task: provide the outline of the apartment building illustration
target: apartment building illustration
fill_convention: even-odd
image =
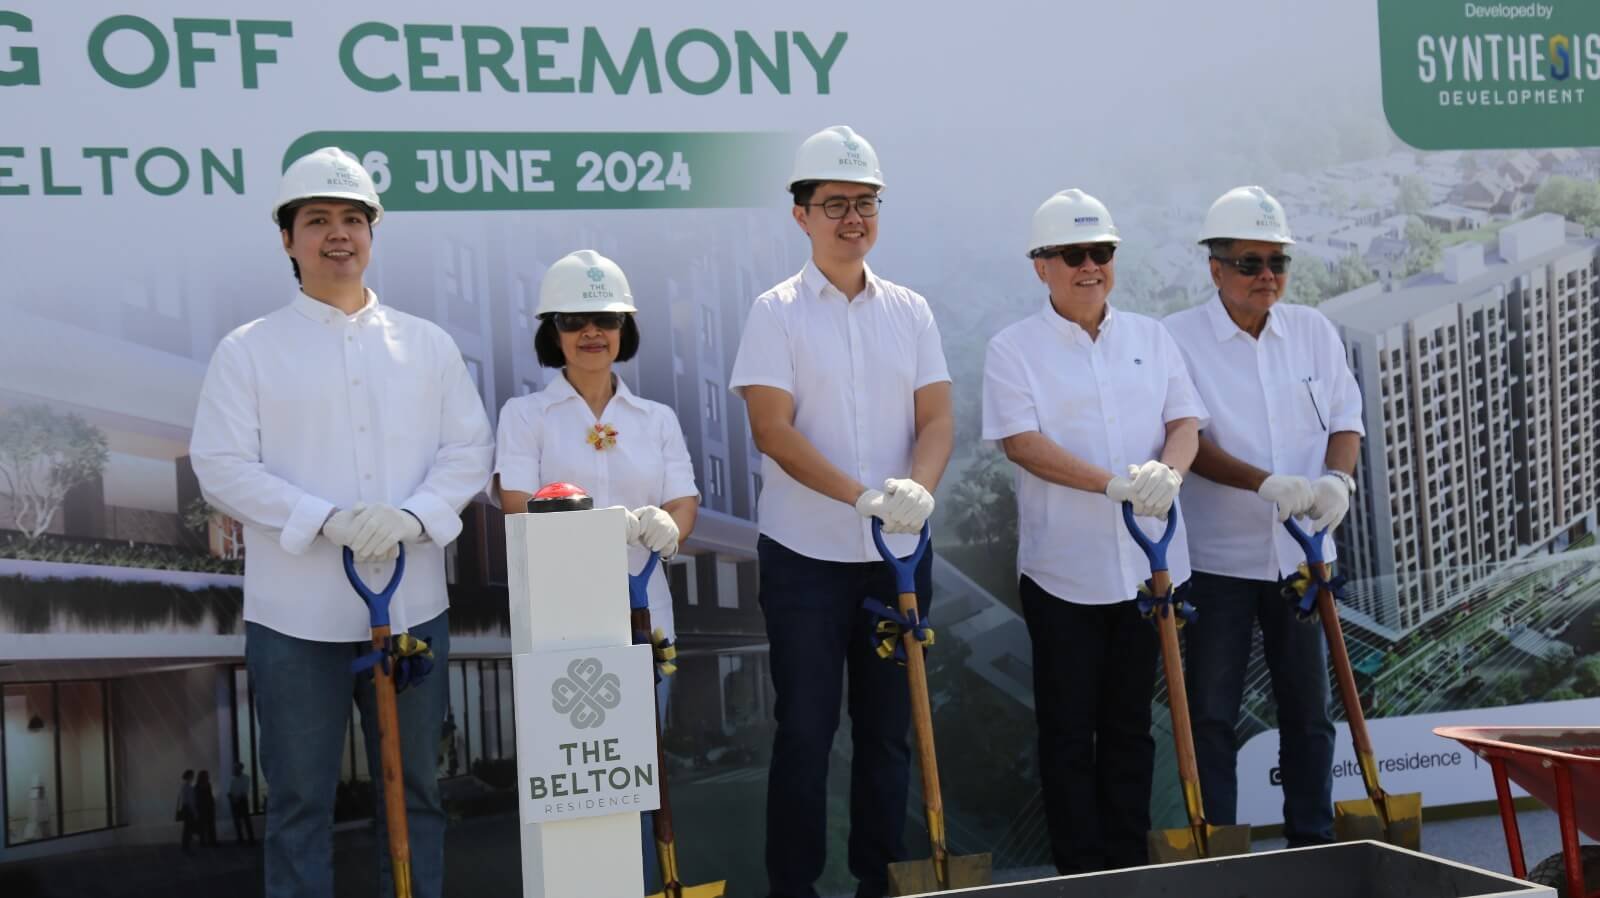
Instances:
[[[1360,484],[1348,522],[1336,532],[1343,569],[1356,581],[1350,603],[1381,628],[1395,634],[1409,631],[1455,605],[1495,566],[1535,550],[1558,550],[1595,528],[1600,495],[1593,462],[1600,457],[1600,426],[1591,414],[1600,399],[1600,240],[1559,216],[1545,212],[1503,227],[1491,242],[1466,241],[1447,248],[1437,269],[1400,282],[1378,282],[1326,302],[1320,307],[1339,329],[1361,390],[1367,431],[1357,473]]]

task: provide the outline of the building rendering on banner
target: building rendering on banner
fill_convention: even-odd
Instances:
[[[1368,432],[1357,474],[1362,483],[1348,522],[1338,531],[1340,562],[1355,581],[1349,601],[1381,627],[1407,632],[1452,606],[1495,566],[1530,551],[1563,549],[1571,540],[1595,530],[1600,491],[1593,460],[1600,457],[1600,428],[1591,411],[1600,405],[1600,241],[1557,215],[1545,213],[1503,227],[1493,242],[1466,241],[1447,248],[1437,269],[1400,282],[1378,282],[1331,300],[1320,307],[1338,326],[1362,391]]]

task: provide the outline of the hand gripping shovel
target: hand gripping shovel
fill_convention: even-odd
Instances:
[[[396,898],[412,898],[408,833],[395,684],[387,664],[379,663],[372,668],[378,717],[385,812]],[[353,552],[348,546],[343,549],[344,568],[350,583],[369,608],[372,647],[375,653],[387,653],[390,636],[389,604],[401,581],[405,567],[405,550],[403,543],[399,545],[392,578],[381,591],[374,593],[362,580],[357,570]]]
[[[725,880],[701,885],[683,885],[679,879],[674,832],[668,790],[665,755],[658,710],[656,715],[658,754],[657,770],[660,804],[653,817],[653,826],[663,889],[648,898],[722,898],[725,888]],[[636,634],[642,633],[654,647],[654,640],[648,605],[648,582],[659,560],[659,554],[653,552],[639,574],[629,576],[630,622]],[[671,662],[659,658],[658,663],[665,667]]]
[[[898,597],[898,612],[908,680],[912,715],[932,858],[891,863],[887,871],[891,895],[902,896],[989,885],[992,878],[992,859],[990,854],[950,856],[947,844],[921,635],[928,631],[919,616],[915,583],[915,572],[930,543],[930,528],[924,523],[917,549],[905,559],[897,558],[882,539],[882,520],[873,517],[871,525],[874,539],[881,556],[895,574]]]
[[[1340,582],[1330,579],[1322,548],[1327,529],[1309,535],[1290,517],[1283,524],[1306,555],[1306,593],[1298,602],[1297,609],[1303,618],[1315,612],[1320,618],[1368,798],[1335,802],[1335,834],[1340,841],[1373,839],[1413,850],[1420,850],[1422,803],[1421,793],[1392,794],[1385,792],[1380,785],[1375,755],[1366,726],[1359,696],[1338,616],[1335,592]]]
[[[1150,584],[1150,615],[1159,635],[1163,667],[1167,685],[1173,738],[1188,823],[1186,827],[1149,832],[1147,842],[1151,859],[1155,864],[1248,853],[1250,848],[1250,829],[1248,825],[1213,825],[1205,820],[1177,632],[1177,617],[1188,612],[1173,606],[1172,588],[1166,555],[1177,528],[1179,510],[1176,502],[1170,508],[1165,529],[1159,540],[1152,542],[1137,525],[1131,503],[1123,502],[1122,513],[1127,530],[1148,558],[1152,574]]]

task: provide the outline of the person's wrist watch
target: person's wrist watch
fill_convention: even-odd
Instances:
[[[1341,481],[1346,488],[1349,495],[1355,495],[1357,488],[1357,484],[1354,478],[1349,474],[1342,471],[1331,469],[1325,471],[1325,475],[1332,476]]]

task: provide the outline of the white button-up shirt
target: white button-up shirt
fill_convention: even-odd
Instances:
[[[1169,422],[1186,418],[1205,420],[1208,411],[1196,394],[1179,351],[1157,320],[1108,307],[1096,338],[1056,312],[1047,299],[1043,310],[1002,330],[990,341],[985,361],[983,392],[983,439],[997,441],[1020,433],[1038,432],[1075,457],[1123,477],[1129,465],[1161,458]],[[1019,569],[1047,592],[1063,600],[1083,604],[1109,604],[1134,599],[1140,584],[1150,577],[1150,562],[1126,530],[1121,509],[1102,494],[1048,482],[1018,467],[1017,484],[1019,515]],[[1188,507],[1180,507],[1180,523],[1168,550],[1169,573],[1175,586],[1187,580],[1190,572],[1186,538]],[[1166,522],[1140,518],[1141,527],[1155,540]]]
[[[631,509],[699,495],[680,423],[670,407],[635,396],[618,377],[615,393],[598,419],[563,375],[557,377],[540,392],[511,399],[504,405],[499,420],[495,472],[503,489],[532,493],[551,482],[569,482],[584,488],[598,507],[621,505]],[[658,565],[647,586],[652,627],[664,629],[669,638],[675,638],[672,600],[663,567]],[[599,450],[587,441],[590,430],[599,422],[616,429],[616,444]],[[630,574],[642,570],[649,552],[640,546],[628,547]]]
[[[1219,297],[1166,317],[1163,322],[1183,353],[1200,396],[1216,412],[1204,434],[1233,457],[1271,473],[1317,478],[1324,472],[1329,435],[1342,431],[1364,433],[1359,392],[1334,325],[1316,308],[1283,303],[1274,305],[1258,340],[1233,323]],[[1197,571],[1257,580],[1276,580],[1294,571],[1305,556],[1277,519],[1272,505],[1250,491],[1224,486],[1197,475],[1185,478],[1180,499],[1194,528],[1189,550]],[[1336,557],[1332,539],[1323,540],[1328,561]]]
[[[868,487],[881,489],[885,478],[909,476],[915,437],[915,390],[950,380],[937,327],[924,297],[866,271],[866,289],[851,300],[834,287],[811,261],[803,270],[755,299],[734,364],[729,387],[742,397],[746,386],[776,387],[794,396],[795,427],[831,464]],[[852,507],[801,485],[765,455],[762,460],[763,488],[757,505],[760,532],[799,554],[819,560],[859,562],[880,560],[867,520]],[[916,534],[885,534],[886,544],[901,557],[916,549]]]
[[[207,502],[243,523],[246,550],[244,619],[293,637],[326,642],[361,641],[370,638],[369,610],[347,581],[339,548],[318,532],[334,507],[352,508],[357,502],[394,504],[413,513],[424,525],[424,540],[407,546],[405,575],[391,603],[391,625],[396,634],[431,620],[447,608],[443,547],[461,532],[460,511],[488,482],[493,446],[486,411],[453,340],[434,323],[381,306],[370,289],[366,306],[351,316],[298,292],[289,305],[233,331],[218,344],[202,386],[190,448],[193,467]],[[388,582],[393,563],[359,565],[366,583],[376,591]]]

